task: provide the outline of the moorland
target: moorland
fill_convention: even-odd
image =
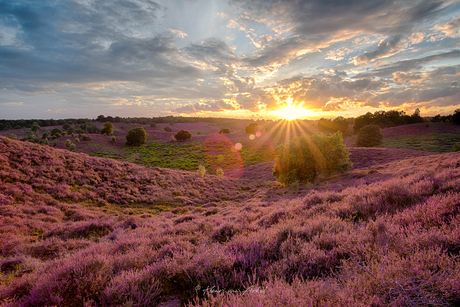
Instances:
[[[277,130],[261,129],[255,133],[246,133],[247,121],[233,122],[158,123],[154,125],[133,123],[114,123],[114,131],[109,135],[85,132],[86,141],[76,132],[48,140],[48,145],[27,141],[31,129],[0,130],[0,298],[4,306],[449,306],[460,305],[460,152],[451,152],[452,145],[460,141],[460,126],[449,123],[418,123],[382,129],[383,143],[374,147],[356,147],[356,135],[349,133],[343,138],[353,167],[343,173],[320,177],[313,182],[279,183],[272,173],[278,145],[297,135],[318,133],[318,126],[308,121]],[[128,130],[142,125],[148,134],[147,142],[139,147],[124,146]],[[170,137],[181,130],[190,131],[194,137],[184,142],[173,141]],[[59,126],[42,127],[33,133],[36,139],[48,130],[63,128]],[[202,164],[207,172],[200,175],[197,171]],[[218,134],[222,128],[230,128],[230,133]],[[223,170],[223,176],[217,174],[218,167]],[[103,122],[93,122],[100,129]]]

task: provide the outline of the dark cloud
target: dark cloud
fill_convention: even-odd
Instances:
[[[367,64],[375,60],[394,54],[403,50],[407,47],[407,42],[404,40],[402,35],[397,35],[385,39],[380,41],[380,42],[375,50],[366,52],[362,55],[355,57],[354,61],[358,65]]]

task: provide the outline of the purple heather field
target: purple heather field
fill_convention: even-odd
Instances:
[[[112,159],[88,156],[97,149],[96,144],[110,144],[114,151],[123,151],[124,137],[128,130],[138,125],[116,123],[114,135],[118,141],[110,143],[111,136],[91,134],[92,142],[80,142],[75,153],[65,149],[64,141],[71,136],[63,136],[55,148],[0,136],[0,306],[214,306],[453,306],[460,306],[460,152],[438,153],[402,149],[353,147],[352,139],[345,139],[353,168],[345,173],[320,179],[315,183],[288,186],[278,183],[272,174],[273,161],[265,161],[226,172],[223,178],[207,172],[202,178],[196,171],[150,167]],[[154,128],[146,127],[150,141],[168,142],[173,134],[184,128],[194,134],[192,140],[205,144],[221,127],[203,123],[185,124],[175,123],[170,133],[163,130],[167,124],[159,124]],[[419,135],[430,133],[459,133],[451,125],[417,124],[384,129],[384,137]],[[232,144],[249,144],[248,135],[231,126],[234,131],[224,137]],[[283,140],[262,134],[250,145],[256,148],[259,143],[270,142],[271,149]]]

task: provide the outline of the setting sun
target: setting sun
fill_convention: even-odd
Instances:
[[[303,108],[302,104],[295,106],[292,104],[293,100],[294,99],[290,98],[285,102],[289,105],[288,106],[284,108],[279,110],[271,111],[270,114],[273,115],[280,117],[287,120],[294,120],[305,117],[310,116],[315,116],[314,112]]]

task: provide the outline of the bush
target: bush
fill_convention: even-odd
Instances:
[[[456,152],[460,151],[460,142],[456,143],[452,146],[451,150],[452,152]]]
[[[298,181],[314,182],[320,174],[329,176],[337,172],[344,172],[350,168],[352,164],[349,160],[349,155],[344,144],[341,132],[337,132],[329,135],[321,134],[304,137],[294,138],[287,144],[281,144],[276,150],[278,156],[273,173],[277,180],[283,183],[292,183]]]
[[[381,128],[379,126],[375,125],[369,125],[360,129],[358,132],[356,145],[362,147],[372,147],[381,144],[383,139],[383,136],[381,132]]]
[[[216,169],[216,174],[219,178],[223,178],[224,176],[224,171],[223,169],[219,167],[219,168]]]
[[[114,136],[112,136],[111,142],[114,143],[116,142],[116,137]]]
[[[73,127],[69,127],[66,131],[67,131],[67,134],[74,134],[75,133],[75,129]]]
[[[155,128],[156,127],[156,123],[151,123],[150,126],[151,128]]]
[[[180,130],[179,132],[175,134],[175,139],[178,141],[185,141],[191,139],[192,135],[189,131],[185,130]]]
[[[246,130],[246,133],[256,133],[258,129],[258,123],[251,123],[250,125],[249,123],[249,127],[248,125],[245,130]]]
[[[135,127],[137,128],[130,129],[126,137],[126,145],[129,146],[140,146],[140,145],[145,143],[147,139],[148,135],[144,127]]]
[[[168,132],[172,132],[172,128],[168,126],[165,126],[164,131]]]
[[[228,128],[224,128],[222,129],[217,133],[222,134],[228,134],[232,132],[232,130]]]
[[[114,127],[112,123],[110,122],[105,122],[103,127],[102,127],[100,131],[102,135],[103,134],[112,134],[114,130]]]
[[[17,139],[17,135],[16,135],[12,133],[7,135],[8,138],[16,140]]]
[[[75,130],[75,133],[79,134],[83,134],[84,132],[84,130],[80,128],[79,128]]]
[[[86,135],[82,135],[82,140],[85,141],[91,141],[92,140],[91,136]]]
[[[71,145],[72,144],[70,139],[67,139],[65,143],[65,145],[68,149]]]
[[[77,138],[74,140],[75,144],[79,144],[80,142],[79,138]]]
[[[40,126],[38,125],[32,125],[34,126],[30,129],[35,132],[36,132],[40,130]]]
[[[63,130],[67,130],[71,127],[70,124],[64,124],[63,126]]]
[[[57,134],[61,134],[61,130],[57,128],[55,128],[51,130],[51,136],[53,136]]]
[[[99,129],[98,128],[98,127],[93,124],[88,124],[86,128],[86,131],[91,134],[97,133]]]
[[[75,144],[71,144],[69,147],[69,148],[71,151],[75,151],[76,149],[76,145]]]
[[[45,132],[44,134],[43,132],[42,138],[45,139],[49,137],[47,136],[49,136],[47,132]]]
[[[204,176],[206,172],[206,170],[204,166],[200,164],[198,168],[198,172],[199,176],[204,177]]]

